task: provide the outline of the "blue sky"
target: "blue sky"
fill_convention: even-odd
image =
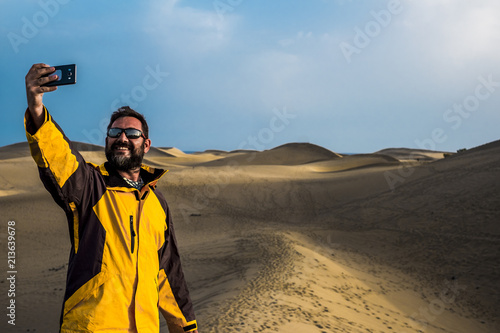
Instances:
[[[150,135],[154,146],[173,146],[187,151],[213,149],[267,149],[289,142],[312,142],[337,152],[371,152],[390,147],[428,148],[451,151],[468,148],[499,139],[500,104],[500,3],[496,0],[469,1],[465,0],[373,1],[338,0],[269,1],[259,0],[167,0],[86,2],[73,0],[10,1],[0,0],[1,70],[0,103],[4,128],[0,140],[2,146],[25,140],[22,118],[26,107],[24,76],[33,63],[42,62],[54,65],[76,63],[79,68],[77,85],[60,87],[57,91],[44,96],[45,104],[70,139],[103,145],[105,127],[113,108],[127,104],[146,115],[150,126]]]

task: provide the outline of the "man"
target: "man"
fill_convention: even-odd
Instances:
[[[136,332],[140,333],[159,332],[159,311],[165,317],[170,332],[197,332],[197,323],[182,270],[169,209],[163,196],[156,188],[157,182],[166,171],[142,165],[143,156],[151,147],[147,124],[142,115],[127,107],[121,108],[112,115],[107,134],[105,151],[108,162],[98,165],[86,163],[43,105],[43,94],[58,89],[42,85],[57,79],[55,75],[47,76],[55,69],[45,64],[34,64],[26,76],[26,85],[28,105],[25,115],[25,128],[32,155],[39,168],[41,180],[58,205],[63,208],[67,216],[71,242],[71,250],[67,275],[67,283],[62,312],[60,332]]]

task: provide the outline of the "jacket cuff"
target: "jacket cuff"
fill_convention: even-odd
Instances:
[[[191,332],[197,329],[198,328],[196,320],[192,321],[191,321],[187,323],[188,325],[184,327],[183,326],[184,332]]]
[[[24,121],[25,128],[28,139],[29,140],[31,136],[34,136],[39,129],[38,127],[37,129],[34,123],[30,112],[28,107],[25,112]],[[44,110],[44,121],[40,128],[46,123],[50,120],[50,116],[45,106],[43,106]]]

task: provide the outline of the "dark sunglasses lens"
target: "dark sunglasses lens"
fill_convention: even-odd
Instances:
[[[118,128],[110,128],[108,131],[108,137],[115,138],[119,137],[121,135],[122,131],[122,129]]]
[[[142,133],[142,132],[136,129],[126,129],[125,132],[125,136],[126,134],[127,138],[133,139],[137,139],[137,138],[141,137]]]

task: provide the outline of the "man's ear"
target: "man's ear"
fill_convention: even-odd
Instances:
[[[144,153],[146,153],[150,150],[151,144],[151,140],[148,138],[149,139],[145,139],[144,144]]]

